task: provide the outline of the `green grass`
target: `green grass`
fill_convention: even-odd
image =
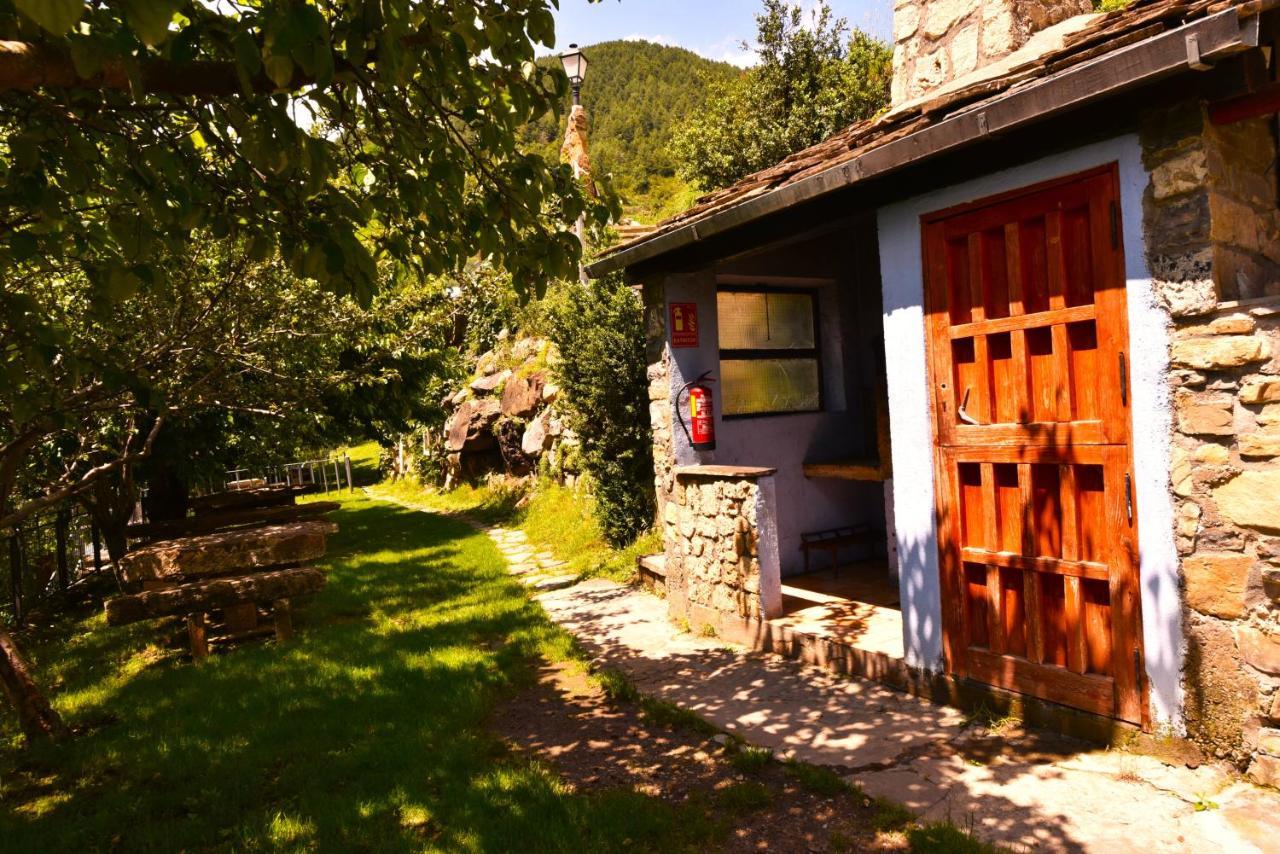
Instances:
[[[377,483],[380,478],[379,464],[380,448],[377,442],[369,441],[358,445],[350,446],[345,446],[339,449],[335,453],[349,456],[351,461],[353,478],[358,486],[364,486]]]
[[[829,768],[792,759],[785,762],[787,771],[803,789],[828,798],[852,793],[855,789],[837,773]]]
[[[744,781],[735,783],[718,790],[715,797],[716,803],[720,808],[736,814],[744,814],[764,809],[772,803],[773,797],[769,788],[759,781]]]
[[[99,614],[63,621],[48,637],[28,639],[31,652],[60,712],[85,732],[60,748],[23,751],[10,715],[0,716],[0,846],[7,852],[134,850],[596,851],[622,848],[692,850],[708,846],[722,829],[696,809],[670,806],[630,790],[572,794],[546,766],[510,755],[485,729],[497,701],[530,679],[540,657],[563,661],[575,655],[573,643],[510,579],[492,542],[459,520],[422,514],[356,497],[345,501],[325,564],[330,571],[327,589],[295,613],[300,634],[290,644],[258,643],[215,655],[198,667],[157,641],[163,632],[154,624],[107,628]]]
[[[686,729],[705,735],[713,735],[719,732],[716,727],[695,713],[670,702],[649,697],[642,697],[640,702],[642,715],[646,721],[653,725],[674,729]]]
[[[567,562],[566,572],[589,577],[605,577],[626,582],[634,577],[636,560],[641,556],[662,551],[660,532],[653,530],[623,549],[614,549],[604,540],[589,496],[549,481],[536,482],[527,502],[517,508],[523,492],[498,484],[479,486],[464,485],[446,492],[402,481],[394,484],[384,483],[377,488],[379,493],[411,505],[442,512],[463,513],[481,522],[517,527],[524,531],[530,542]]]
[[[911,853],[916,854],[994,854],[1003,850],[975,838],[972,833],[949,822],[933,822],[920,827],[908,829],[906,833]]]
[[[757,775],[763,772],[773,761],[774,757],[773,750],[769,748],[744,745],[731,755],[730,762],[736,770],[744,774]]]

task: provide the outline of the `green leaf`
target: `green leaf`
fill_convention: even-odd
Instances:
[[[264,67],[267,75],[278,88],[287,89],[292,80],[294,63],[289,56],[273,55],[266,58],[264,62]]]
[[[16,232],[10,239],[10,246],[14,259],[19,262],[24,261],[34,256],[38,250],[38,246],[37,242],[33,236],[25,232]]]
[[[14,0],[14,4],[19,12],[46,30],[57,36],[62,36],[69,32],[79,19],[84,11],[85,5],[83,0]]]
[[[106,51],[102,42],[92,38],[75,38],[71,40],[70,51],[72,61],[78,75],[82,78],[91,78],[99,73],[106,57]]]
[[[264,261],[269,258],[274,248],[274,242],[268,237],[264,235],[257,235],[249,244],[247,251],[249,258],[256,262]]]
[[[167,40],[172,34],[169,27],[175,13],[182,5],[181,0],[126,0],[125,7],[129,22],[141,41],[148,46],[156,46]]]
[[[106,296],[110,301],[118,303],[134,295],[142,282],[132,269],[120,264],[116,264],[111,267],[106,278],[104,291]]]

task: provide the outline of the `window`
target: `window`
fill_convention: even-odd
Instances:
[[[721,381],[723,393],[723,414],[728,417],[820,411],[822,405],[820,364],[814,293],[810,291],[752,288],[721,290],[717,296]]]

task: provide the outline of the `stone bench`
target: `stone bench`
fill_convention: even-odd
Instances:
[[[189,505],[196,516],[236,509],[244,509],[292,504],[297,496],[304,493],[307,489],[297,486],[285,486],[260,489],[251,489],[220,492],[190,498]]]
[[[258,605],[271,605],[276,638],[283,642],[292,636],[292,598],[318,592],[326,584],[326,576],[321,570],[310,567],[294,567],[238,576],[220,577],[171,585],[163,588],[112,597],[104,602],[108,625],[120,625],[170,616],[185,616],[192,656],[197,660],[208,656],[207,613],[222,609],[228,616],[227,623],[229,632],[244,634],[233,623],[230,615],[245,609],[252,609],[255,627]]]
[[[246,573],[250,571],[300,565],[318,558],[325,553],[327,536],[337,530],[336,524],[321,519],[217,532],[185,539],[157,542],[134,550],[121,558],[119,570],[126,583],[133,586],[154,587],[201,577]]]
[[[309,520],[323,516],[340,508],[340,504],[336,502],[313,502],[307,504],[238,509],[179,519],[129,524],[127,531],[129,538],[147,541],[166,540],[197,536],[233,529],[261,528],[269,525]]]

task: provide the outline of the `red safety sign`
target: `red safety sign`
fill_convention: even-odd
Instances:
[[[699,346],[699,339],[696,303],[671,303],[670,308],[670,339],[672,348],[695,348]]]

